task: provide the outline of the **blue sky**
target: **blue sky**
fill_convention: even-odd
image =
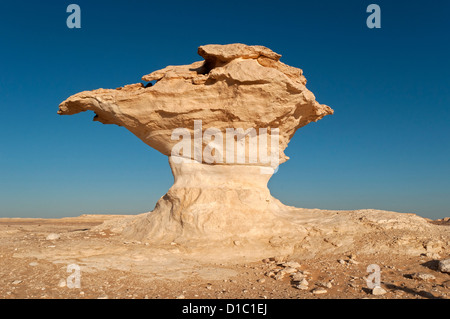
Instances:
[[[272,194],[286,204],[300,207],[330,209],[355,209],[370,208],[412,213],[435,219],[450,216],[450,67],[449,63],[450,49],[450,4],[448,0],[418,1],[381,1],[377,0],[315,1],[89,1],[74,0],[70,1],[1,1],[0,6],[0,190],[0,217],[62,217],[93,213],[134,214],[150,211],[173,182],[167,158],[144,144],[124,128],[92,122],[92,112],[63,117],[56,114],[59,103],[77,92],[99,88],[113,88],[140,81],[141,76],[169,65],[179,65],[201,60],[196,47],[206,44],[241,43],[266,46],[283,55],[281,62],[301,68],[308,80],[307,86],[321,103],[331,106],[336,114],[298,130],[285,152],[292,159],[280,167],[269,183]],[[366,8],[371,2],[381,6],[381,29],[368,29]],[[68,29],[66,8],[73,2],[81,7],[81,29]]]

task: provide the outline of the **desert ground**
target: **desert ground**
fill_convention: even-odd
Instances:
[[[0,218],[0,298],[5,299],[205,299],[322,299],[332,298],[359,299],[367,298],[390,299],[448,299],[450,295],[450,274],[438,270],[439,259],[449,258],[445,251],[415,254],[403,254],[369,251],[346,252],[329,250],[325,253],[303,258],[301,254],[268,255],[264,258],[246,258],[245,254],[233,259],[227,258],[209,258],[208,254],[190,254],[187,249],[176,243],[160,247],[145,242],[127,241],[119,234],[98,228],[105,220],[119,219],[124,216],[102,215],[83,215],[75,218],[43,219]],[[369,288],[366,280],[370,274],[366,268],[372,264],[379,265],[382,294],[376,294]],[[428,222],[437,226],[446,234],[450,229],[450,223],[448,219]],[[73,263],[80,267],[78,287],[74,280],[72,269],[67,269]],[[230,249],[239,250],[244,243],[234,242]]]

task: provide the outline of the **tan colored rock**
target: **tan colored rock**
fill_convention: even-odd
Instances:
[[[125,127],[148,145],[168,156],[175,182],[166,195],[160,199],[152,213],[139,216],[114,229],[121,229],[126,237],[138,240],[152,239],[170,242],[177,240],[207,237],[220,240],[236,234],[253,237],[281,235],[291,228],[299,228],[280,216],[287,207],[271,196],[267,184],[275,169],[289,158],[283,153],[296,130],[334,112],[328,106],[319,104],[312,93],[305,87],[306,81],[301,70],[279,62],[280,55],[263,46],[249,46],[242,44],[200,46],[198,53],[206,60],[182,66],[170,66],[141,77],[145,81],[158,81],[154,85],[147,87],[140,83],[128,85],[115,89],[101,89],[75,94],[60,104],[58,114],[69,115],[90,110],[96,114],[94,120],[106,124],[114,124]],[[281,241],[272,237],[272,243]]]
[[[199,52],[205,60],[185,66],[170,66],[143,76],[144,81],[158,81],[153,86],[147,87],[140,83],[128,85],[115,89],[100,89],[73,95],[60,105],[58,114],[69,115],[90,110],[96,113],[94,120],[104,123],[124,126],[144,142],[169,157],[169,162],[174,178],[174,184],[158,202],[151,213],[110,219],[93,229],[94,232],[108,230],[112,233],[122,233],[123,242],[143,241],[145,249],[154,248],[159,244],[178,252],[194,252],[198,255],[225,259],[234,254],[248,258],[259,258],[273,256],[276,263],[282,263],[287,257],[301,259],[330,254],[341,256],[350,252],[373,254],[381,252],[418,256],[436,248],[444,251],[448,250],[449,227],[436,225],[416,215],[373,210],[343,211],[331,211],[295,208],[284,205],[270,194],[267,184],[276,166],[288,159],[284,151],[296,130],[333,112],[329,107],[318,103],[313,94],[305,87],[306,81],[301,70],[281,63],[279,55],[264,47],[234,44],[225,46],[211,45],[200,47]],[[204,152],[212,145],[204,136],[211,127],[226,135],[226,129],[255,130],[258,139],[267,138],[272,142],[273,131],[279,130],[279,144],[267,143],[267,153],[278,155],[275,162],[262,160],[259,150],[255,161],[251,162],[250,147],[246,151],[242,162],[232,161],[208,162],[219,154],[225,154],[232,149],[237,152],[239,146],[223,144],[212,152]],[[181,142],[171,136],[176,129],[184,130],[193,141],[189,148],[174,154],[173,149]],[[235,141],[245,144],[249,139],[249,134],[244,134]],[[440,245],[429,244],[431,238],[442,238]],[[202,120],[201,128],[194,126],[197,120]],[[197,143],[196,134],[202,135],[201,143]],[[267,276],[276,276],[272,270]],[[195,154],[205,155],[199,159]],[[125,245],[127,249],[136,245]]]
[[[183,66],[170,66],[141,77],[145,81],[158,81],[154,86],[146,87],[140,83],[128,85],[117,89],[101,89],[75,94],[60,104],[58,114],[69,115],[91,110],[96,114],[94,120],[106,124],[114,124],[125,127],[148,145],[168,156],[172,156],[172,149],[179,141],[171,138],[175,128],[186,128],[194,137],[194,120],[202,120],[202,134],[209,128],[217,128],[224,136],[227,129],[255,129],[258,137],[261,129],[279,129],[279,163],[283,163],[288,159],[284,151],[296,130],[333,112],[328,106],[319,104],[312,93],[305,86],[306,81],[301,70],[279,62],[280,55],[263,46],[247,46],[243,44],[232,44],[228,45],[208,45],[199,47],[199,54],[206,60]],[[247,154],[244,163],[267,166],[259,157],[256,162],[251,163]],[[194,144],[190,156],[182,153],[183,157],[194,159]],[[224,160],[222,164],[234,164],[238,161]],[[207,145],[207,141],[202,141],[202,151]],[[222,154],[226,154],[226,145],[223,145]]]
[[[440,260],[438,264],[438,268],[441,272],[450,273],[450,258],[444,260]]]
[[[386,294],[387,292],[386,290],[378,286],[377,286],[372,289],[372,294],[378,296],[380,296]]]

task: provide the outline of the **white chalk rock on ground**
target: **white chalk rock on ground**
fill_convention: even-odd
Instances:
[[[49,234],[46,238],[48,240],[56,240],[60,238],[60,235],[55,233],[53,233]]]
[[[75,94],[60,104],[58,114],[69,115],[90,110],[96,113],[94,120],[106,124],[114,124],[125,127],[148,145],[168,156],[175,182],[167,194],[159,200],[153,212],[141,216],[122,229],[124,236],[140,240],[157,240],[172,241],[181,236],[186,239],[201,238],[221,239],[238,234],[246,238],[270,234],[283,234],[293,225],[276,215],[290,209],[270,195],[267,184],[277,166],[289,159],[283,152],[297,129],[333,113],[331,108],[316,101],[314,94],[306,88],[306,80],[300,69],[286,65],[279,61],[280,55],[265,47],[239,44],[201,46],[197,51],[205,60],[182,66],[170,66],[142,77],[143,81],[157,81],[155,85],[148,87],[138,83],[115,89],[101,89]],[[179,144],[182,136],[188,140],[185,148]],[[214,133],[220,132],[222,144]],[[231,138],[224,141],[228,133]],[[215,145],[210,144],[213,136]],[[195,123],[201,120],[201,126]]]
[[[265,47],[239,44],[201,46],[197,52],[205,60],[182,66],[170,66],[143,76],[143,81],[156,81],[155,85],[133,84],[115,89],[99,89],[75,94],[60,104],[58,114],[69,115],[93,110],[95,121],[123,126],[149,146],[167,156],[175,182],[165,195],[159,199],[153,211],[140,215],[111,219],[92,231],[109,231],[121,234],[126,240],[155,245],[176,245],[177,249],[204,248],[210,253],[226,255],[224,250],[216,247],[229,247],[228,251],[249,256],[286,255],[290,254],[304,257],[329,253],[342,254],[352,251],[368,254],[378,252],[418,255],[430,252],[437,254],[447,251],[449,240],[449,227],[433,225],[430,221],[413,214],[406,214],[368,209],[353,211],[340,211],[296,208],[285,205],[271,195],[267,185],[275,170],[288,159],[284,152],[289,142],[299,128],[333,113],[331,108],[317,102],[313,93],[307,89],[302,70],[280,62],[280,55]],[[231,138],[227,140],[227,129]]]
[[[448,259],[447,259],[439,261],[438,267],[441,272],[443,272],[450,273],[450,258]]]

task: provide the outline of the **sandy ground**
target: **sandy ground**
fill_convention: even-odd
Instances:
[[[425,256],[403,256],[388,254],[326,255],[311,259],[293,258],[289,256],[269,256],[262,260],[246,262],[245,257],[235,261],[208,262],[208,255],[201,259],[187,256],[175,245],[166,250],[143,243],[125,241],[117,235],[107,231],[91,232],[91,228],[102,223],[106,219],[117,218],[121,216],[90,215],[77,218],[49,219],[0,219],[0,298],[5,299],[44,299],[62,298],[117,299],[285,299],[356,298],[407,299],[450,298],[450,274],[440,272],[437,268],[437,259]],[[387,292],[381,295],[374,295],[368,287],[366,279],[370,274],[366,268],[373,263],[380,267],[381,287]],[[308,284],[301,289],[288,273],[285,277],[277,274],[284,269],[288,272],[291,267],[285,262],[298,262],[297,271],[303,275]],[[72,264],[79,266],[79,288],[76,280],[77,273],[67,267]],[[449,222],[434,222],[449,227]],[[52,240],[50,234],[59,234]]]

